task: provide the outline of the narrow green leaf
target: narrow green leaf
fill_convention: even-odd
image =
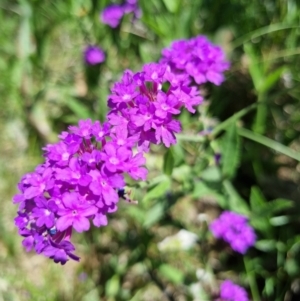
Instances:
[[[211,133],[210,136],[213,137],[217,136],[220,132],[224,130],[228,127],[233,123],[234,123],[245,115],[247,114],[257,107],[260,104],[255,103],[243,109],[236,113],[232,116],[227,119],[215,127]],[[203,137],[199,136],[200,139],[196,141],[203,141]],[[184,137],[180,137],[180,139],[185,140]],[[194,136],[191,136],[195,138],[193,139],[198,138],[198,137]],[[194,141],[196,140],[192,140],[190,141]]]
[[[158,270],[161,275],[165,277],[172,282],[177,285],[183,282],[184,278],[184,274],[179,270],[168,264],[163,264],[159,266]]]
[[[225,190],[228,195],[228,203],[229,209],[238,213],[248,216],[250,212],[248,205],[245,200],[243,200],[236,190],[232,184],[229,180],[224,180],[223,185],[223,186]]]
[[[174,160],[173,151],[171,147],[167,150],[167,151],[164,156],[163,163],[163,170],[166,175],[171,176],[172,174],[173,169],[174,165]]]
[[[182,0],[163,0],[164,3],[169,12],[174,13],[176,13],[180,4],[180,1]]]
[[[294,159],[298,161],[300,161],[300,153],[297,152],[286,146],[282,145],[282,144],[264,136],[253,132],[244,128],[240,128],[239,127],[238,132],[239,135],[249,139],[266,146],[285,155]]]
[[[216,200],[220,207],[224,209],[226,208],[227,203],[225,197],[222,195],[217,193],[215,190],[211,189],[206,185],[202,182],[199,182],[195,184],[193,193],[193,197],[197,199],[206,197],[210,197]]]
[[[283,24],[279,23],[277,24],[273,24],[263,27],[260,28],[256,30],[246,34],[241,37],[240,37],[233,41],[232,46],[233,49],[251,40],[276,31],[282,30],[295,28],[299,28],[299,26],[292,26],[289,24]]]
[[[171,183],[169,179],[165,179],[153,188],[148,192],[147,193],[143,199],[143,202],[146,202],[153,199],[156,199],[162,196],[170,189]]]
[[[226,133],[222,139],[222,172],[224,176],[230,178],[234,177],[240,161],[240,138],[237,133],[236,125],[234,124],[230,124],[232,125],[228,128]]]
[[[259,93],[264,93],[271,89],[276,83],[280,78],[283,73],[286,69],[286,66],[283,66],[273,71],[260,82],[257,88],[258,88]]]
[[[287,224],[291,221],[290,220],[289,216],[284,215],[282,216],[278,216],[270,218],[270,224],[275,227],[278,226],[282,226]]]
[[[161,219],[164,214],[164,204],[161,202],[159,202],[150,209],[146,214],[145,220],[143,224],[143,225],[145,228],[149,228],[150,227]]]
[[[249,72],[250,74],[256,90],[257,91],[259,90],[259,86],[260,84],[264,79],[264,73],[262,69],[261,70],[261,65],[259,62],[258,56],[256,55],[254,50],[251,44],[249,43],[248,43],[244,45],[244,50],[250,62],[249,63]]]
[[[261,191],[258,187],[254,186],[251,187],[250,200],[251,210],[254,212],[259,211],[260,209],[267,201],[263,195]]]
[[[89,109],[81,102],[73,98],[69,97],[65,102],[65,105],[70,108],[69,109],[73,111],[79,119],[84,119],[91,118],[91,114],[92,115]]]
[[[120,287],[120,280],[118,275],[115,275],[106,282],[105,291],[107,297],[114,297],[118,294]]]
[[[260,240],[255,243],[255,247],[260,250],[265,252],[269,252],[275,250],[276,248],[276,241],[274,240]]]

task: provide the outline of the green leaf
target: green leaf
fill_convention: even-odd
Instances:
[[[167,177],[166,179],[162,181],[153,188],[148,192],[147,193],[143,199],[143,202],[146,202],[153,199],[156,199],[162,196],[170,189],[171,183],[169,179]]]
[[[149,228],[150,227],[154,224],[161,219],[164,214],[165,208],[164,209],[164,204],[161,202],[159,202],[150,209],[146,214],[145,220],[143,225],[145,228]]]
[[[222,195],[217,193],[215,190],[211,189],[206,185],[202,182],[199,182],[195,184],[195,187],[193,193],[193,197],[197,199],[205,197],[211,197],[215,199],[221,208],[225,209],[227,204],[225,197]]]
[[[169,12],[174,13],[176,13],[179,7],[180,3],[181,0],[163,0],[164,3]]]
[[[249,206],[248,205],[245,200],[243,200],[236,190],[232,184],[229,180],[224,180],[223,185],[224,188],[228,195],[228,203],[229,209],[235,212],[248,216],[250,212]]]
[[[89,109],[81,102],[71,97],[69,97],[65,103],[66,106],[70,108],[69,109],[73,111],[79,119],[84,119],[91,118],[91,114],[92,115]]]
[[[279,198],[281,199],[276,199],[268,203],[270,208],[270,212],[273,214],[284,210],[292,208],[294,206],[294,202],[290,200],[286,199],[283,199]]]
[[[246,129],[244,128],[239,128],[238,130],[238,134],[244,137],[249,139],[266,146],[285,155],[294,159],[298,161],[300,161],[300,153],[295,151],[292,149],[264,136]]]
[[[255,87],[256,91],[259,91],[259,87],[260,83],[264,80],[264,73],[261,67],[262,65],[263,64],[259,63],[259,59],[254,50],[253,46],[249,43],[248,43],[244,45],[244,50],[249,60],[249,72],[250,74]]]
[[[99,301],[99,293],[97,288],[94,288],[82,297],[82,301]]]
[[[254,186],[251,187],[250,200],[251,210],[254,212],[259,211],[260,209],[267,201],[264,197],[261,191],[258,187]]]
[[[255,243],[255,247],[260,250],[265,252],[269,252],[275,250],[276,250],[276,241],[274,240],[268,240],[264,239],[266,240],[260,240]]]
[[[172,148],[169,148],[165,154],[164,156],[163,163],[163,170],[166,175],[171,176],[172,174],[173,169],[174,165],[174,158]]]
[[[272,71],[269,75],[265,77],[263,81],[260,82],[257,88],[258,88],[259,93],[264,93],[271,89],[280,78],[284,71],[286,71],[286,66],[282,66],[274,71]]]
[[[210,166],[204,170],[201,174],[201,178],[204,180],[208,182],[217,182],[221,181],[222,176],[220,171],[218,167],[216,166]]]
[[[222,139],[222,172],[225,176],[230,178],[234,177],[235,174],[240,161],[240,138],[238,134],[237,133],[236,125],[235,124],[231,124],[228,129],[226,133]]]
[[[241,110],[219,124],[214,128],[210,135],[212,137],[216,137],[219,133],[227,128],[247,114],[256,108],[257,108],[258,104],[256,103],[253,104]],[[202,142],[204,139],[204,137],[200,136],[192,136],[193,140],[189,139],[189,136],[186,137],[186,140],[184,135],[183,137],[178,135],[177,136],[178,138],[179,136],[181,140],[197,141]]]
[[[270,218],[270,223],[271,225],[276,227],[277,226],[282,226],[287,224],[291,221],[290,220],[289,216],[278,216]]]
[[[118,294],[120,287],[120,280],[118,275],[114,275],[113,277],[109,279],[106,283],[105,289],[105,293],[107,297],[114,297]]]
[[[177,285],[182,283],[184,279],[184,274],[179,270],[168,264],[161,264],[158,269],[159,273],[170,281]]]

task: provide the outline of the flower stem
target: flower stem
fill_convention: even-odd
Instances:
[[[246,256],[244,256],[244,262],[245,268],[247,275],[253,300],[254,301],[261,301],[255,277],[255,273],[251,260]]]

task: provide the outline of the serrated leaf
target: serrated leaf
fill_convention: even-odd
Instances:
[[[226,177],[231,178],[235,175],[238,166],[240,161],[240,138],[237,132],[236,126],[233,122],[228,128],[226,132],[226,133],[222,139],[222,172]]]
[[[166,175],[171,176],[173,170],[174,164],[174,158],[172,148],[169,148],[165,154],[164,156],[163,163],[163,170]]]
[[[150,209],[146,214],[145,220],[143,225],[145,228],[149,228],[150,227],[158,221],[159,221],[164,214],[164,204],[160,202],[159,202]]]
[[[158,270],[161,275],[165,277],[172,282],[177,285],[183,282],[184,278],[184,274],[179,270],[168,264],[163,264],[159,266]]]

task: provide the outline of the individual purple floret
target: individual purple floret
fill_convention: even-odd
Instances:
[[[86,64],[91,65],[96,65],[101,63],[104,62],[105,58],[105,54],[103,50],[99,47],[95,46],[87,46],[84,52],[84,60]]]
[[[72,232],[75,231],[80,233],[89,230],[91,220],[96,227],[107,226],[107,214],[116,211],[119,198],[118,191],[125,186],[124,176],[125,172],[135,180],[146,180],[147,170],[143,167],[145,160],[142,152],[133,152],[132,148],[138,144],[137,135],[132,135],[119,126],[106,123],[101,125],[99,121],[93,122],[89,119],[79,121],[78,126],[70,126],[68,132],[62,132],[59,143],[47,145],[44,149],[45,162],[37,167],[35,171],[24,175],[18,185],[20,192],[14,198],[14,203],[19,205],[18,215],[15,219],[15,223],[19,230],[19,234],[25,238],[22,243],[27,251],[33,249],[39,254],[43,254],[58,263],[65,264],[68,259],[80,260],[74,253],[75,248],[71,242]]]
[[[205,36],[199,36],[188,40],[179,40],[173,42],[170,48],[163,49],[161,62],[170,66],[172,72],[179,74],[186,74],[194,81],[198,84],[202,84],[206,82],[211,82],[216,85],[220,85],[224,80],[223,72],[229,69],[229,62],[226,60],[225,55],[221,47],[213,45]]]
[[[235,284],[231,281],[230,280],[226,280],[221,284],[220,291],[220,301],[248,301],[247,291],[246,293],[245,289]]]
[[[245,254],[249,247],[253,246],[256,240],[256,236],[253,228],[249,225],[246,217],[236,213],[228,211],[224,211],[219,217],[219,218],[213,221],[210,226],[210,229],[215,237],[221,238],[230,244],[231,248],[236,251],[242,254]]]

